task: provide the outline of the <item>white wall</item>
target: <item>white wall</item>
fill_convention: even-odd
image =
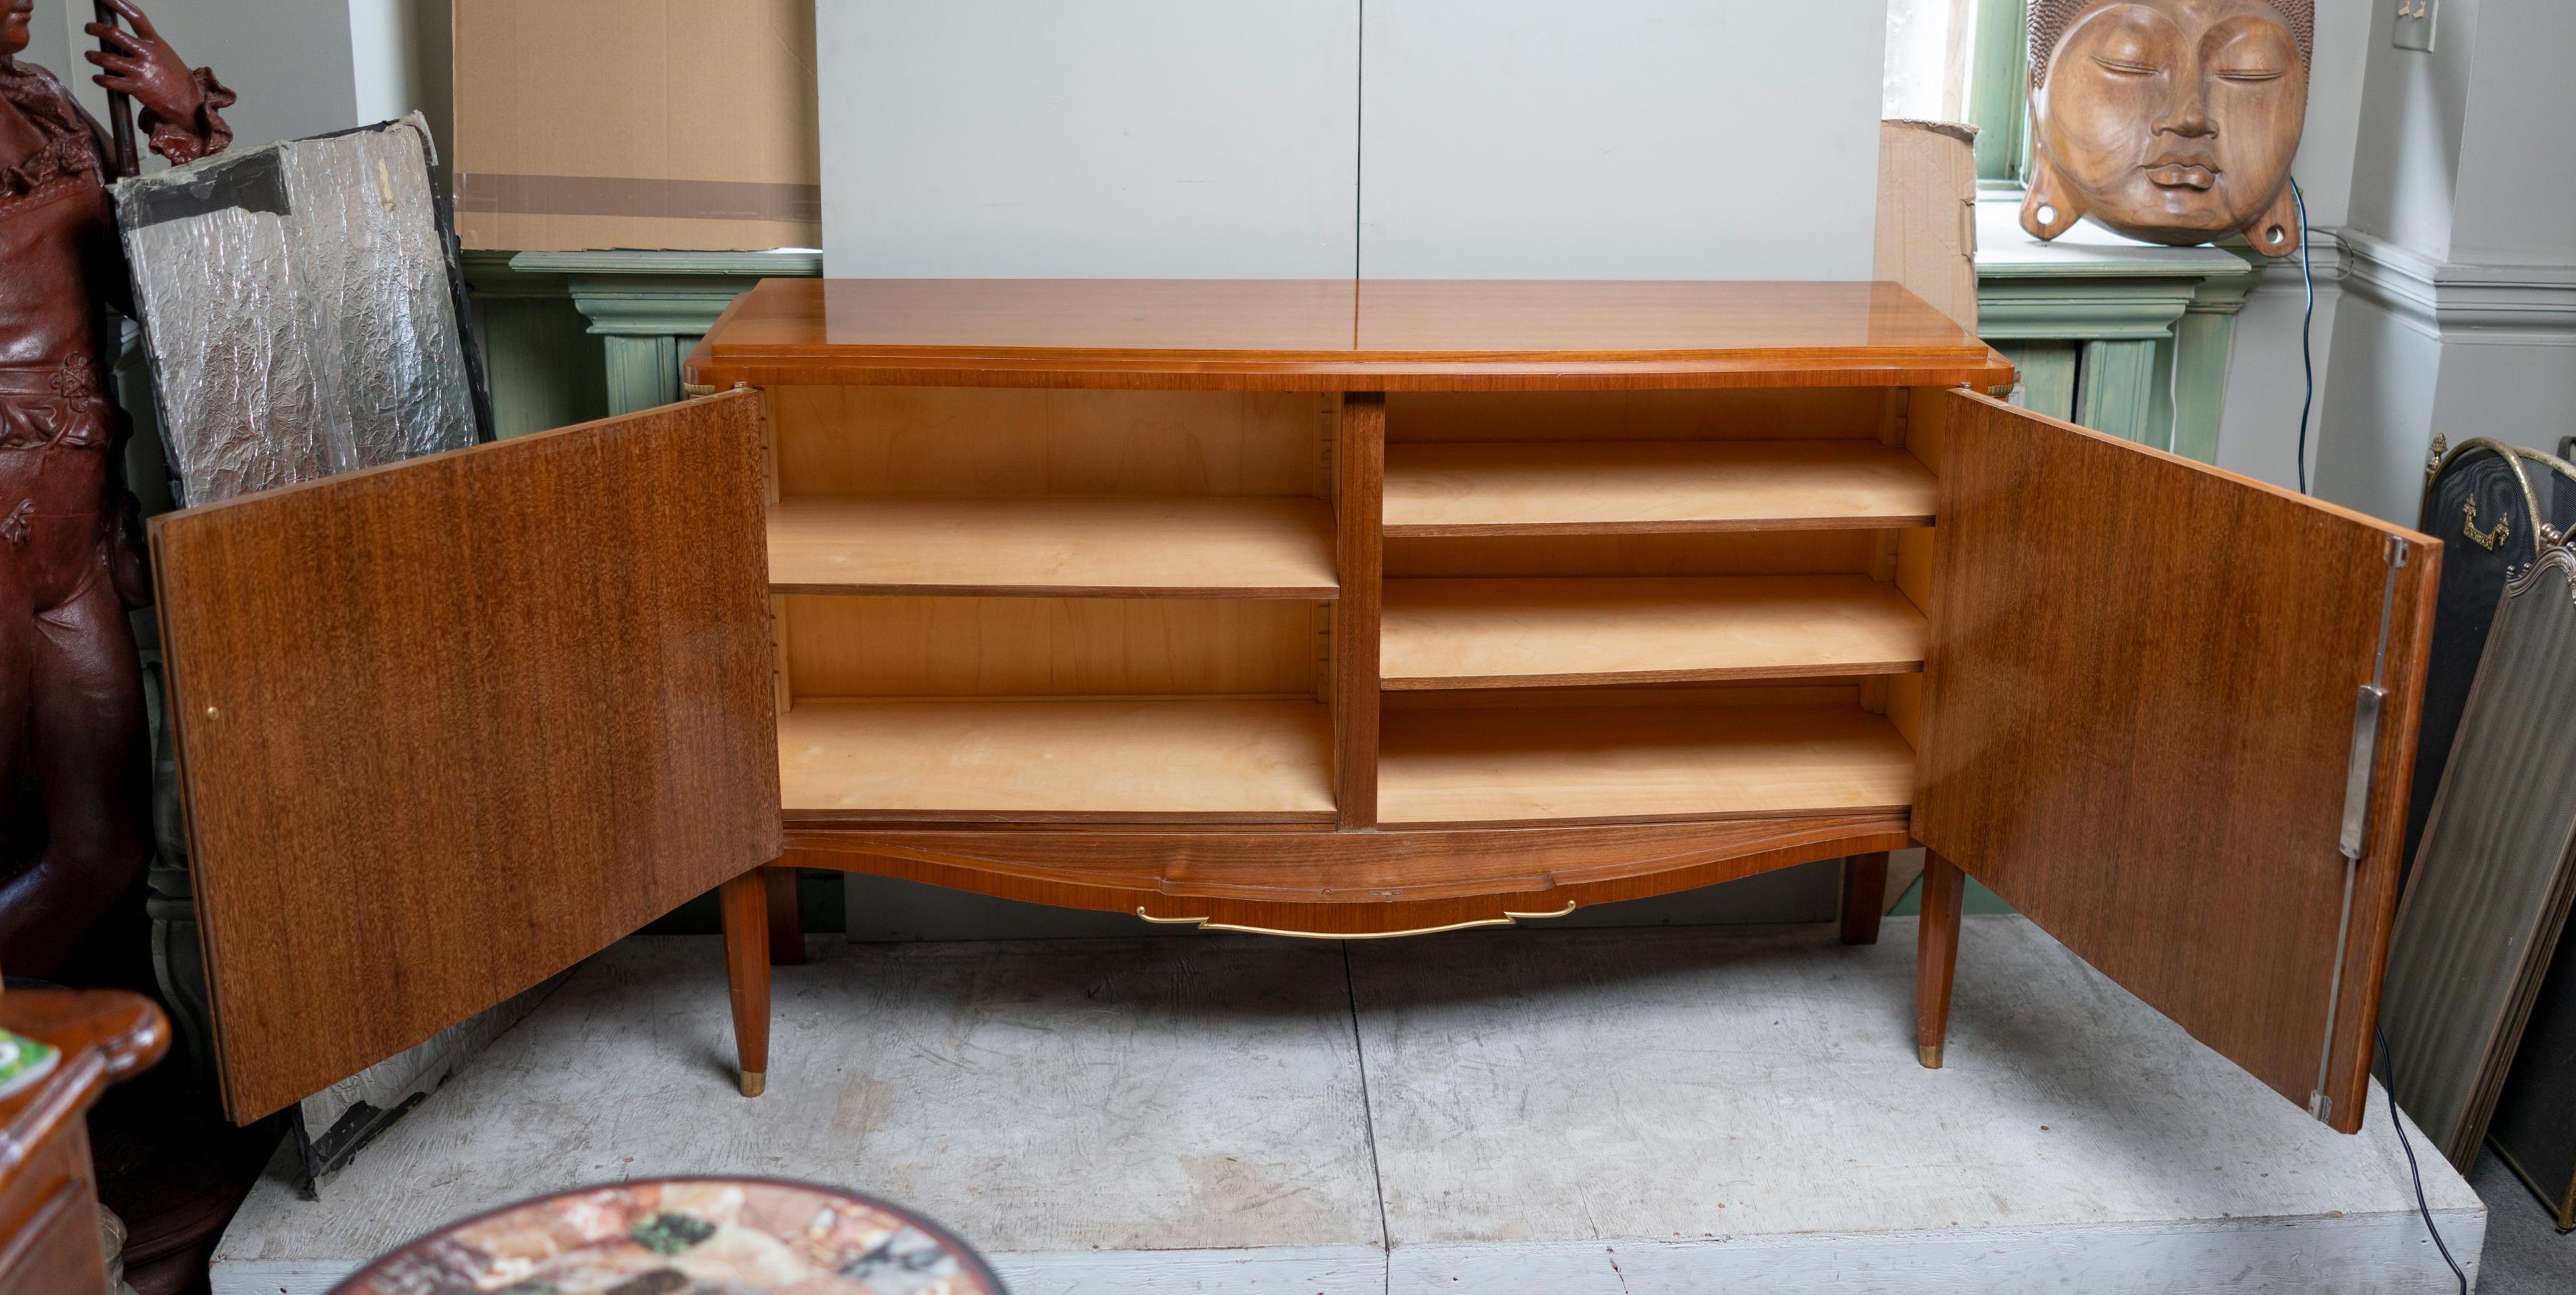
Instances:
[[[2353,258],[2335,328],[2333,386],[2317,480],[2320,494],[2384,517],[2414,521],[2428,444],[2438,433],[2454,444],[2479,435],[2553,452],[2576,407],[2576,133],[2576,78],[2565,73],[2565,54],[2576,47],[2576,8],[2561,0],[2441,0],[2434,52],[2396,50],[2388,41],[2390,10],[2375,6],[2349,226]]]
[[[2451,233],[2452,199],[2465,121],[2480,0],[2440,0],[2434,51],[2397,50],[2390,41],[2394,7],[2371,3],[2372,26],[2367,51],[2367,91],[2362,106],[2351,219],[2374,234],[2437,259],[2447,256]]]
[[[2446,260],[2465,265],[2561,268],[2576,264],[2576,141],[2570,59],[2576,56],[2576,4],[2565,0],[2483,0],[2484,14],[2456,164],[2457,177]]]
[[[2300,333],[2305,299],[2298,258],[2288,258],[2268,266],[2238,317],[2218,451],[2219,466],[2285,486],[2295,486],[2298,427],[2303,392]],[[2376,0],[2318,0],[2306,125],[2293,170],[2307,204],[2309,225],[2338,230],[2350,219],[2358,139]],[[2316,397],[2309,412],[2308,458],[2312,473],[2319,453],[2338,309],[2342,300],[2340,246],[2330,233],[2314,241],[2316,300],[2311,352],[2316,372]]]
[[[1074,5],[1044,0],[821,0],[816,4],[826,272],[838,277],[1339,277],[1354,271],[1359,0],[1100,0]]]
[[[192,66],[211,67],[217,77],[240,95],[240,104],[224,113],[241,146],[347,128],[356,124],[349,0],[227,0],[215,5],[183,0],[141,0],[157,29]],[[84,78],[78,85],[83,101],[93,114],[105,114],[105,94]],[[86,22],[93,8],[91,0],[60,0],[67,14]]]
[[[41,1],[31,14],[29,47],[17,57],[25,62],[45,67],[69,84],[81,79],[95,70],[71,52],[69,33],[79,30],[67,22],[65,12]]]
[[[1363,14],[1361,246],[1362,273],[1371,278],[1869,279],[1873,258],[1887,0],[1803,0],[1795,4],[1713,4],[1690,0],[1370,0]]]
[[[1886,0],[1711,5],[1693,0],[1280,0],[1100,0],[1076,6],[1038,0],[818,0],[826,272],[859,275],[1868,278],[1871,267]]]
[[[380,122],[420,110],[428,118],[441,155],[442,173],[452,136],[452,5],[446,0],[348,0],[352,65],[353,124]]]
[[[435,0],[141,0],[157,29],[192,66],[209,67],[241,100],[224,114],[240,147],[331,132],[395,117],[417,108],[429,112],[445,146],[448,5]],[[92,16],[93,0],[55,0],[39,10],[56,7],[79,49],[92,45],[78,27]],[[106,112],[105,94],[88,80],[89,65],[81,61],[75,89],[93,115]]]

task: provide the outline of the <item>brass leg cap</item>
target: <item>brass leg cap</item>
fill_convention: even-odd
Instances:
[[[1933,1069],[1943,1068],[1943,1045],[1936,1043],[1920,1045],[1918,1051],[1919,1060],[1923,1067]]]
[[[740,1071],[740,1088],[742,1095],[748,1098],[757,1098],[765,1092],[765,1071]]]

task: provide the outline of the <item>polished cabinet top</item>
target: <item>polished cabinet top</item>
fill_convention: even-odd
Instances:
[[[2000,385],[2011,381],[2011,366],[1975,336],[1902,287],[1889,283],[1628,281],[1198,280],[827,280],[767,279],[739,300],[689,358],[687,380],[700,386],[834,384],[1000,385],[1298,390],[1559,390],[1736,386]]]

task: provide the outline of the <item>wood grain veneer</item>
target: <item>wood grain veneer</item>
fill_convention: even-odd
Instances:
[[[1317,649],[1316,603],[1273,599],[1038,597],[942,597],[785,595],[782,645],[796,698],[845,698],[929,696],[1316,695]]]
[[[2358,1128],[2396,888],[2398,853],[2440,550],[2427,536],[1966,393],[1954,393],[1941,470],[1916,834],[2116,981],[2301,1105],[2316,1085],[2347,866],[2337,848],[2357,689],[2370,680],[2381,624],[2388,541],[2406,538],[2410,560],[2397,572],[2368,849],[2357,878],[2328,1087],[2337,1129]]]
[[[1913,802],[1916,755],[1882,718],[1854,707],[1746,706],[1721,708],[1635,708],[1389,712],[1380,762],[1380,817],[1385,824],[1488,824],[1555,821],[1616,821],[1895,811]]]
[[[731,1013],[736,1035],[739,1089],[745,1097],[759,1097],[765,1090],[770,1019],[772,946],[765,870],[751,871],[724,881],[718,889]]]
[[[763,537],[759,397],[742,393],[321,480],[154,519],[152,537],[191,839],[190,860],[208,967],[228,1114],[243,1122],[273,1111],[527,988],[710,888],[776,857],[780,833]]]
[[[1200,916],[1267,929],[1328,934],[1404,931],[1497,917],[1506,912],[1543,912],[1664,894],[1850,853],[1899,848],[1906,843],[1903,814],[1809,816],[1695,823],[1345,832],[1312,829],[1140,828],[1038,831],[951,826],[858,826],[791,830],[787,863],[895,876],[1031,902],[1163,916]]]
[[[804,702],[780,719],[777,755],[785,814],[799,821],[833,817],[1081,821],[1149,820],[1263,822],[1330,821],[1334,810],[1330,719],[1325,707],[1312,701],[1190,700],[924,700],[877,702]]]
[[[1389,537],[1384,544],[1389,577],[1500,576],[1519,577],[1875,573],[1884,563],[1887,532],[1867,530],[1674,533],[1411,538]]]
[[[1871,851],[1851,855],[1844,860],[1839,905],[1840,938],[1847,946],[1876,944],[1885,911],[1889,877],[1889,851]]]
[[[1374,828],[1378,821],[1378,770],[1382,732],[1380,689],[1384,576],[1383,527],[1386,414],[1384,398],[1373,393],[1355,393],[1344,400],[1337,429],[1334,454],[1337,555],[1343,585],[1331,620],[1331,704],[1333,709],[1335,789],[1339,825],[1348,831]]]
[[[1928,1069],[1942,1067],[1946,1032],[1954,986],[1964,902],[1965,875],[1958,867],[1935,851],[1927,851],[1921,882],[1918,928],[1918,977],[1917,992],[1919,1061]]]
[[[685,362],[685,381],[722,389],[734,384],[968,386],[1316,391],[1888,386],[2009,383],[2011,365],[1951,320],[1896,284],[1801,283],[1092,280],[766,280],[737,301]]]
[[[1257,497],[907,498],[787,498],[770,508],[768,524],[769,579],[778,592],[1326,599],[1336,592],[1331,508],[1322,499]]]
[[[1386,533],[1391,537],[1678,533],[1709,531],[1815,530],[1928,525],[1932,519],[1934,480],[1928,467],[1900,449],[1858,440],[1723,442],[1455,443],[1399,444],[1388,449]]]
[[[980,387],[779,386],[766,390],[775,431],[778,482],[784,496],[1024,496],[1321,495],[1316,472],[1325,397],[1302,393],[1059,390]]]
[[[1385,688],[1400,690],[1651,683],[1903,673],[1920,669],[1927,636],[1924,615],[1894,587],[1850,575],[1657,578],[1399,580],[1386,582],[1381,668]]]
[[[1663,389],[1623,389],[1411,391],[1389,393],[1391,444],[1539,442],[1760,441],[1827,439],[1883,441],[1895,412],[1897,389],[1865,387],[1764,386]]]

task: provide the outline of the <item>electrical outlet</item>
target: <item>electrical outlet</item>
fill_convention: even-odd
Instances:
[[[2396,48],[2430,52],[2434,47],[2437,0],[2394,0],[2396,12],[2392,33],[2392,43]]]

